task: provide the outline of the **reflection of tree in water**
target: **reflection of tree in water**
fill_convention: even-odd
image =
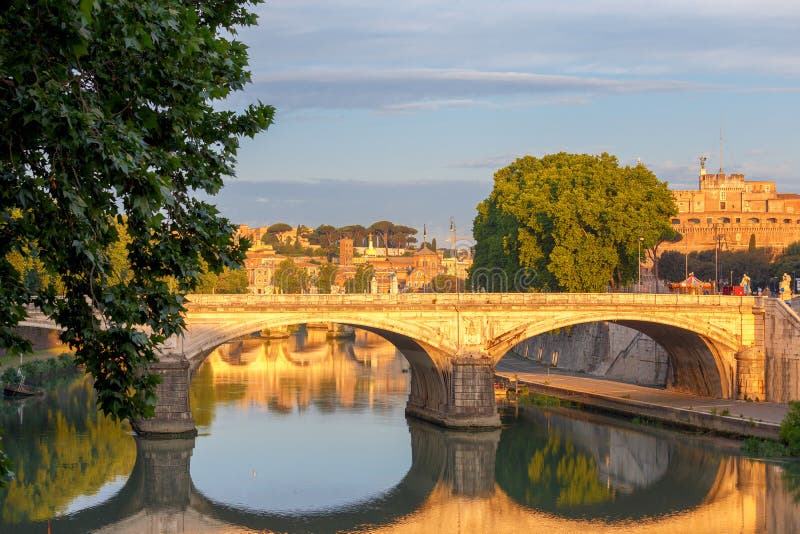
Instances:
[[[782,479],[787,492],[793,496],[794,502],[800,503],[800,461],[793,461],[783,465]]]
[[[114,421],[98,413],[95,404],[95,397],[89,377],[82,377],[53,390],[41,401],[23,406],[6,402],[3,407],[1,423],[10,439],[4,439],[4,445],[14,463],[16,478],[0,493],[3,523],[46,520],[64,511],[77,496],[95,494],[104,485],[120,476],[127,477],[133,468],[136,456],[136,450],[128,425]],[[48,429],[46,437],[41,436],[42,429]]]
[[[532,506],[550,506],[554,504],[558,507],[603,503],[612,499],[613,495],[609,488],[601,484],[594,458],[589,455],[578,452],[569,438],[563,438],[560,432],[556,431],[549,436],[545,445],[534,452],[528,464],[527,472],[529,484],[525,491],[525,503]]]
[[[506,494],[521,505],[565,517],[585,518],[602,517],[607,521],[627,520],[668,514],[693,507],[707,498],[717,480],[722,458],[719,451],[679,437],[673,433],[626,424],[618,420],[600,415],[561,409],[549,410],[525,409],[516,418],[507,413],[504,418],[505,425],[498,446],[495,471],[496,481]]]

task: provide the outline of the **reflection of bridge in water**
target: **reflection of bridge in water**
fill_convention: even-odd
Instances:
[[[404,478],[393,488],[367,502],[359,502],[343,508],[295,515],[237,508],[210,500],[192,482],[189,467],[195,440],[138,440],[136,465],[123,489],[105,504],[50,521],[53,532],[185,532],[253,530],[291,532],[337,532],[367,529],[372,532],[452,531],[457,524],[462,532],[535,530],[613,532],[634,530],[632,522],[650,532],[787,531],[800,520],[800,511],[781,490],[783,482],[778,467],[739,458],[724,458],[712,450],[632,429],[605,427],[581,433],[581,422],[553,414],[531,412],[530,417],[544,427],[531,437],[531,425],[513,426],[503,432],[464,433],[451,431],[409,420],[413,464]],[[559,461],[566,465],[592,464],[595,480],[611,490],[604,495],[615,503],[601,512],[595,494],[576,492],[567,484],[555,488],[554,496],[570,495],[571,504],[527,492],[533,462],[561,435],[570,435],[570,452]],[[42,532],[48,527],[44,524],[29,525],[30,532]],[[546,493],[548,486],[533,486]]]
[[[287,413],[295,409],[302,410],[324,398],[329,400],[331,391],[335,391],[336,405],[345,408],[351,408],[356,405],[373,406],[373,400],[387,395],[407,396],[409,375],[402,373],[404,362],[393,345],[375,334],[360,332],[355,340],[344,341],[328,339],[325,331],[302,329],[288,339],[270,340],[253,337],[238,339],[220,346],[206,358],[206,365],[199,368],[194,380],[212,382],[215,386],[219,400],[243,406],[253,405],[264,406],[275,412]],[[326,399],[323,410],[334,409]]]

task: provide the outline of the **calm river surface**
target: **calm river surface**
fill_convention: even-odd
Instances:
[[[771,464],[742,458],[728,445],[658,428],[640,426],[594,414],[566,409],[504,408],[504,429],[476,434],[447,431],[403,416],[410,378],[404,358],[387,341],[359,330],[354,340],[328,340],[324,330],[302,329],[288,339],[274,342],[252,337],[223,345],[210,355],[193,378],[191,403],[200,435],[186,440],[139,440],[126,426],[97,415],[90,384],[86,379],[64,381],[45,398],[19,402],[3,401],[1,413],[5,447],[14,460],[18,479],[0,493],[0,532],[261,532],[701,532],[793,532],[800,523],[800,468],[797,464]]]

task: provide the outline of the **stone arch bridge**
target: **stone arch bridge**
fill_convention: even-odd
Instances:
[[[493,390],[493,367],[516,343],[533,336],[582,323],[610,321],[642,331],[664,347],[670,357],[676,388],[706,396],[778,400],[768,386],[768,357],[780,356],[785,349],[775,335],[776,325],[789,325],[792,336],[800,336],[800,317],[777,299],[710,295],[618,294],[468,294],[338,295],[194,295],[189,297],[186,335],[163,347],[161,362],[154,369],[163,376],[155,418],[136,423],[140,433],[183,433],[195,430],[188,401],[188,388],[192,373],[212,349],[229,340],[266,329],[307,322],[327,322],[353,325],[378,333],[393,343],[405,355],[412,369],[411,388],[407,408],[409,414],[449,427],[474,428],[499,426]]]
[[[308,322],[348,324],[380,334],[395,345],[409,361],[412,371],[407,413],[452,428],[483,428],[500,426],[493,391],[493,367],[508,350],[526,338],[583,323],[610,321],[641,331],[663,346],[669,355],[675,388],[705,396],[785,402],[800,395],[800,317],[781,301],[772,298],[701,295],[595,293],[504,294],[472,293],[464,294],[312,295],[190,295],[187,308],[185,336],[171,339],[162,347],[160,362],[152,370],[162,376],[155,418],[134,422],[140,434],[184,435],[196,432],[189,404],[189,386],[193,373],[214,348],[232,339],[267,329]],[[33,316],[21,326],[45,326]]]

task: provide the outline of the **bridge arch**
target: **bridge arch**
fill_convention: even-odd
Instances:
[[[321,313],[309,311],[274,314],[248,314],[247,320],[234,323],[228,322],[200,324],[194,324],[190,344],[175,347],[189,362],[189,382],[194,373],[213,350],[223,344],[266,328],[270,329],[311,322],[345,324],[377,334],[393,344],[407,360],[411,368],[411,386],[406,410],[407,414],[448,426],[452,425],[454,409],[453,363],[450,357],[457,350],[445,333],[420,322],[398,321],[376,314],[340,313]],[[492,394],[490,411],[476,418],[474,426],[496,426],[499,422]]]
[[[636,313],[607,311],[609,312],[574,313],[569,316],[526,322],[488,342],[487,351],[495,364],[516,344],[527,339],[556,330],[581,324],[601,322],[613,322],[644,333],[665,349],[669,356],[674,388],[703,396],[723,398],[733,398],[736,393],[735,381],[736,367],[735,355],[739,345],[724,328],[716,326],[711,322],[699,323],[674,315],[655,318],[646,318]]]
[[[191,341],[184,345],[181,341],[174,349],[191,362],[193,368],[198,367],[211,351],[226,342],[266,329],[280,328],[305,323],[335,323],[348,325],[377,333],[397,346],[402,353],[404,349],[415,350],[422,348],[431,360],[440,367],[446,366],[447,355],[455,352],[456,348],[445,334],[424,324],[400,321],[373,314],[333,314],[329,313],[321,314],[310,311],[301,313],[269,314],[262,316],[251,314],[244,320],[236,322],[213,322],[191,325],[196,331],[190,334]]]

